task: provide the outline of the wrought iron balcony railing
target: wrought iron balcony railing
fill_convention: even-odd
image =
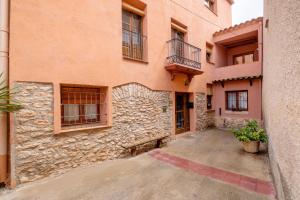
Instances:
[[[147,37],[142,35],[142,34],[123,29],[122,36],[123,34],[122,45],[123,57],[132,59],[137,60],[146,61],[146,43]]]
[[[168,51],[167,64],[169,65],[174,64],[178,64],[185,65],[192,68],[197,69],[201,69],[200,56],[201,49],[187,43],[180,39],[173,39],[167,42],[168,46]]]

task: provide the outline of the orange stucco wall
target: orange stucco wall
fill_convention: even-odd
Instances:
[[[216,31],[231,25],[231,4],[226,0],[218,0],[218,11],[217,16],[206,8],[202,1],[184,0],[155,1],[143,0],[146,5],[146,17],[144,21],[144,29],[148,38],[148,63],[141,63],[122,59],[122,0],[111,1],[107,0],[66,0],[56,1],[34,0],[11,0],[10,34],[10,84],[18,81],[47,82],[54,83],[54,120],[56,132],[60,132],[60,84],[76,84],[102,86],[108,86],[110,95],[112,87],[129,82],[137,82],[157,90],[162,90],[188,92],[206,92],[206,83],[210,81],[214,69],[205,62],[205,46],[207,41],[212,42],[212,34]],[[171,39],[171,18],[175,19],[186,26],[188,31],[188,43],[200,47],[203,51],[201,55],[202,68],[204,74],[195,77],[189,86],[185,86],[184,81],[186,77],[182,75],[177,76],[175,80],[171,81],[170,75],[164,68],[167,51],[166,41]],[[109,109],[109,121],[111,124],[111,109]],[[111,108],[111,101],[109,96],[109,108]]]

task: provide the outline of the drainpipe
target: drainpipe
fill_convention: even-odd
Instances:
[[[6,82],[7,85],[8,83],[8,49],[9,31],[8,33],[9,27],[9,1],[11,0],[0,0],[0,73],[2,73],[2,77]],[[0,113],[0,183],[2,182],[6,182],[7,180],[7,167],[8,151],[7,153],[8,145],[8,135],[8,119],[8,115],[5,113]]]

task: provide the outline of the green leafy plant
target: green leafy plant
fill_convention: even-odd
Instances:
[[[12,99],[12,95],[16,93],[14,91],[9,89],[6,84],[5,81],[4,79],[3,81],[3,75],[1,72],[0,77],[0,112],[13,112],[18,110],[22,108],[22,106],[18,103]]]
[[[246,142],[255,141],[259,141],[264,143],[267,142],[268,138],[263,129],[259,127],[257,121],[255,120],[251,120],[243,127],[239,129],[233,130],[233,132],[235,136],[239,141]]]

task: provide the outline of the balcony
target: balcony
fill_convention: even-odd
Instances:
[[[177,39],[173,39],[167,42],[168,48],[168,52],[167,63],[165,67],[166,70],[170,72],[172,81],[175,77],[177,73],[186,74],[190,82],[194,75],[199,75],[203,73],[201,70],[200,55],[201,49],[194,46],[183,41],[184,40]]]
[[[222,82],[228,80],[251,79],[263,76],[262,75],[262,54],[263,50],[262,45],[262,18],[258,18],[238,25],[221,30],[213,34],[213,40],[215,44],[214,48],[215,58],[215,67],[214,71],[213,82]]]
[[[260,62],[255,62],[251,63],[243,64],[227,66],[223,67],[219,67],[214,70],[213,82],[214,81],[219,81],[232,80],[240,78],[245,78],[250,77],[248,78],[254,77],[258,77],[262,75],[262,71],[261,64]]]

